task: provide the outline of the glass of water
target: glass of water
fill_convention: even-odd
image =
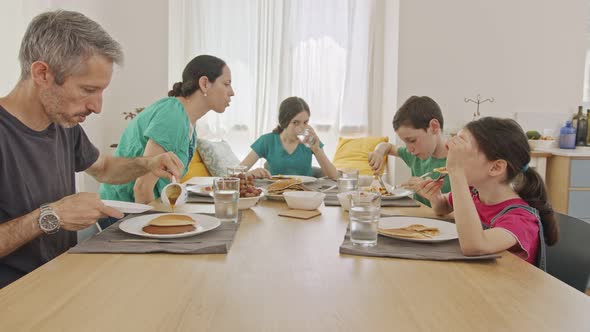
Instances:
[[[314,145],[315,141],[314,137],[311,132],[312,131],[308,128],[304,128],[297,136],[301,143],[305,145],[306,147],[310,148]]]
[[[239,166],[229,167],[227,169],[227,176],[230,177],[240,177],[241,173],[245,175],[248,169],[246,166],[238,165]]]
[[[339,176],[337,181],[338,187],[338,191],[341,192],[354,191],[358,189],[358,185],[359,169],[347,168],[338,171]]]
[[[238,205],[240,182],[239,178],[227,178],[222,178],[214,179],[213,193],[214,197],[215,212],[215,216],[222,221],[226,221],[237,222],[238,216]]]
[[[379,193],[357,191],[357,192],[351,194],[351,207],[349,211],[350,223],[350,234],[351,242],[355,245],[366,247],[371,247],[377,245],[378,231],[378,225],[380,216],[381,196]]]

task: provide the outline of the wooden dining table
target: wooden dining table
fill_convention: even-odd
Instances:
[[[229,253],[212,255],[168,254],[63,254],[0,291],[0,331],[590,331],[590,300],[587,296],[506,251],[499,259],[484,261],[434,261],[342,255],[338,252],[348,225],[348,214],[339,207],[320,206],[321,215],[308,220],[279,217],[278,212],[287,207],[284,202],[261,201],[258,205],[242,213],[241,223]],[[382,208],[386,214],[434,217],[431,209],[421,206],[417,208]],[[213,213],[213,204],[188,204],[179,208],[180,212]],[[154,203],[160,210],[167,210],[160,204]]]

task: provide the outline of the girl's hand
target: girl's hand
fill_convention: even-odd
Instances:
[[[311,126],[307,126],[308,131],[309,129],[310,134],[307,139],[308,139],[308,143],[312,139],[314,143],[313,144],[310,148],[314,154],[320,149],[320,140],[319,138],[312,127]]]
[[[270,178],[271,176],[270,172],[267,169],[263,168],[257,168],[248,172],[247,174],[254,176],[256,178]]]
[[[418,188],[415,192],[419,195],[425,198],[431,202],[431,205],[435,206],[440,202],[444,201],[444,197],[441,191],[443,184],[443,180],[441,179],[436,181],[430,178],[423,179],[419,178],[422,180],[413,185]]]
[[[455,136],[449,139],[446,144],[448,151],[446,166],[448,171],[450,172],[463,169],[465,164],[471,164],[467,161],[477,158],[477,152],[474,145],[471,142],[466,136],[464,132],[461,131]]]

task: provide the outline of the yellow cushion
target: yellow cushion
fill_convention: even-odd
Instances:
[[[202,160],[200,155],[198,151],[195,151],[194,155],[189,164],[187,172],[182,179],[181,182],[185,182],[190,179],[197,176],[212,176],[208,170]]]
[[[359,169],[359,174],[366,175],[372,175],[373,173],[368,163],[368,154],[374,150],[377,144],[384,142],[388,142],[388,137],[374,137],[352,138],[344,138],[340,137],[339,139],[337,148],[333,160],[333,164],[337,169],[350,168],[354,168]],[[382,173],[386,167],[382,167]],[[384,165],[386,165],[386,157]]]

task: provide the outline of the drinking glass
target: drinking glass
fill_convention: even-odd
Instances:
[[[351,242],[355,245],[366,247],[371,247],[377,245],[379,216],[380,218],[381,195],[378,193],[357,191],[351,194],[350,198],[351,206],[349,211],[350,223],[350,234]]]
[[[314,145],[315,141],[315,137],[312,134],[311,130],[308,128],[304,128],[297,136],[301,143],[305,145],[306,147],[310,148]]]
[[[358,185],[359,169],[347,168],[338,171],[339,176],[337,181],[338,187],[338,191],[341,192],[354,191],[358,189]]]
[[[227,178],[222,178],[214,179],[213,193],[214,197],[215,212],[215,216],[222,221],[226,221],[237,222],[238,216],[238,205],[240,182],[240,178],[225,177]]]
[[[245,175],[247,171],[247,167],[245,166],[237,165],[239,166],[229,167],[227,169],[227,176],[230,177],[240,177],[240,173],[241,174]]]

